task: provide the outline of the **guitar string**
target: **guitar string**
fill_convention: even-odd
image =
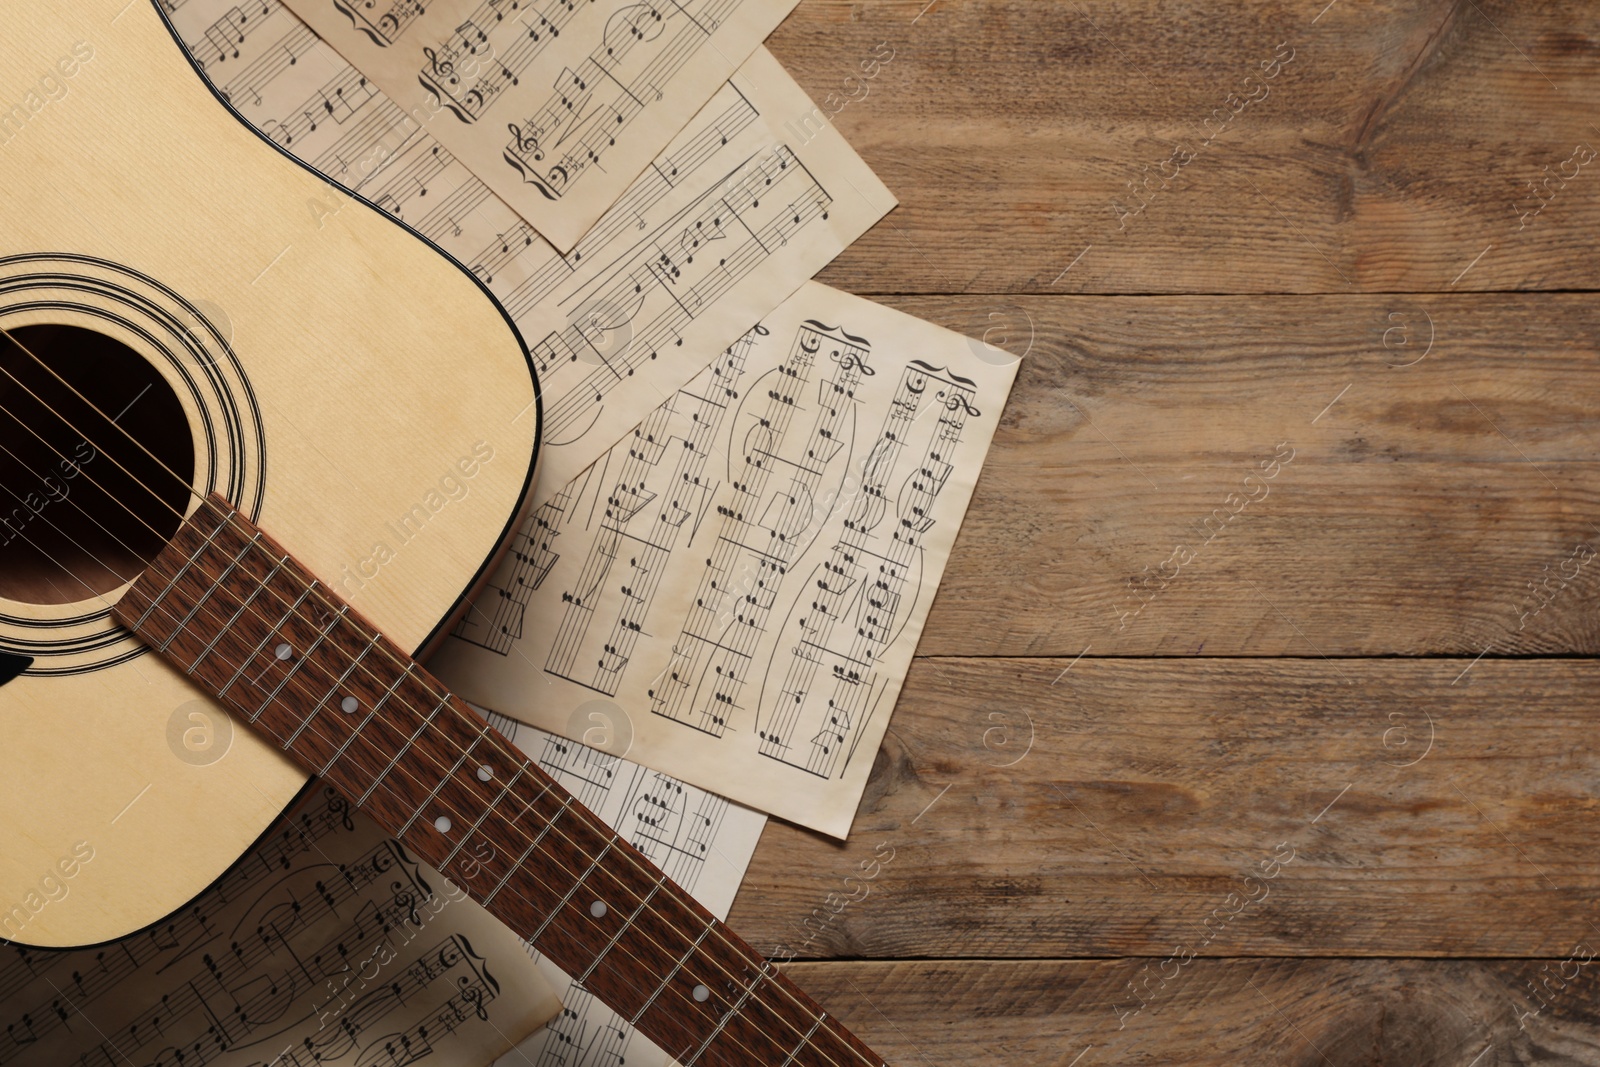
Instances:
[[[49,517],[44,520],[55,529],[66,540],[96,563],[104,570],[112,575],[125,584],[130,580],[125,578],[113,568],[91,552],[76,542]],[[82,580],[72,575],[71,569],[62,563],[31,538],[25,530],[19,529],[15,535],[26,541],[37,552],[63,573],[77,581],[80,585],[84,584]],[[26,464],[18,457],[4,444],[0,442],[0,450],[15,461],[20,468],[27,469]],[[23,507],[32,510],[25,499],[9,486],[5,486],[6,492]],[[104,604],[108,610],[114,606],[102,593],[93,593],[94,598]],[[54,581],[46,580],[59,595],[66,596]],[[108,531],[125,548],[129,547],[118,536]],[[43,482],[45,478],[36,471],[28,471]],[[0,412],[10,415],[4,408],[0,404]],[[71,602],[70,599],[64,599],[63,603]],[[89,516],[98,525],[104,526]],[[35,512],[36,516],[44,512]],[[83,510],[80,505],[79,510]]]
[[[513,757],[511,753],[505,751],[503,747],[499,745],[497,739],[499,735],[489,727],[486,731],[480,730],[479,737],[466,749],[462,749],[458,746],[456,746],[457,750],[464,757],[476,749],[477,745],[484,737],[488,737],[495,743],[495,747],[499,750],[501,754],[508,757],[514,765],[520,762],[521,764],[511,781],[513,782],[523,774],[528,765],[533,765],[536,761],[531,759],[525,758],[520,761]],[[636,991],[634,992],[645,994],[647,998],[647,1004],[652,1003],[658,998],[660,993],[665,991],[665,983],[659,983],[654,991],[647,988],[642,990],[634,981],[633,983],[630,979],[629,984]],[[808,1040],[806,1040],[806,1035],[802,1034],[798,1027],[791,1023],[789,1023],[790,1028],[796,1033],[802,1035],[802,1046],[809,1044],[818,1052],[831,1063],[835,1063],[835,1061],[823,1050],[817,1047]],[[539,913],[540,909],[519,892],[517,892],[514,886],[507,879],[506,886],[512,890],[511,896],[515,899],[520,900],[531,908],[537,913]],[[553,893],[560,892],[552,886],[542,880],[538,879],[537,874],[530,868],[522,867],[520,868],[514,868],[511,870],[526,870],[529,875],[533,877],[537,884],[542,886]],[[533,800],[525,802],[525,811],[529,811],[533,810],[533,804],[535,804],[550,794],[550,790],[548,786],[545,786],[537,797],[533,798]],[[383,754],[381,750],[376,748],[375,742],[371,739],[361,734],[360,730],[355,731],[356,737],[360,737],[363,742],[368,744],[372,749],[375,755],[381,759]],[[644,967],[648,972],[648,965],[644,965],[644,961],[624,946],[619,946],[618,942],[614,942],[606,948],[608,952],[615,947],[623,947],[623,951],[625,952],[637,962],[644,966]],[[95,557],[80,545],[73,541],[74,546],[89,555],[114,575],[120,578],[123,576],[117,575],[116,571],[108,566],[102,561]],[[581,847],[569,837],[563,833],[560,835],[567,840],[569,844],[573,845],[577,852],[586,859],[592,859]],[[23,423],[8,411],[4,408],[3,404],[0,404],[0,411],[11,417],[15,421],[22,425],[37,437],[39,436],[32,428]],[[639,901],[641,905],[640,909],[636,912],[635,917],[639,914],[646,910],[646,907],[648,903],[648,897],[640,898],[637,893],[633,893],[634,898]],[[31,537],[27,538],[28,542],[48,558],[59,567],[62,565],[52,557],[45,553],[43,549],[35,543]],[[771,1034],[761,1030],[761,1036],[762,1036],[773,1042],[779,1052],[784,1051],[785,1046],[778,1045],[775,1038]],[[79,511],[83,513],[103,529],[106,529],[103,523],[99,523],[93,516],[88,515],[88,512],[83,508],[81,504],[74,502],[74,506],[78,508]],[[71,540],[70,536],[66,534],[66,531],[62,530],[59,525],[55,523],[53,519],[47,519],[46,521],[60,533],[70,541]],[[425,786],[425,783],[404,769],[403,764],[400,768],[405,775],[411,778],[413,782],[420,786]],[[322,699],[315,702],[318,709],[328,700],[331,699],[331,694],[337,691],[337,684],[334,685],[336,686],[330,687],[330,696]],[[742,1043],[744,1042],[738,1040],[737,1036],[731,1035],[730,1036],[734,1043],[738,1045],[740,1049],[747,1053],[751,1051]],[[508,816],[506,816],[500,812],[502,821],[512,828],[517,829],[517,824],[513,823]],[[76,430],[76,427],[71,427],[71,424],[67,422],[64,416],[52,409],[49,409],[53,415],[60,419],[70,427]],[[631,892],[628,886],[614,875],[611,875],[612,880],[618,883],[625,891]],[[459,816],[462,814],[454,811],[454,808],[449,805],[448,802],[442,800],[437,796],[435,796],[434,800],[439,800],[442,806],[449,807],[451,811]],[[735,976],[719,963],[716,963],[717,968],[730,978]],[[665,950],[665,946],[646,935],[648,941],[656,947]],[[237,666],[222,656],[219,655],[214,658],[220,659],[226,666]],[[47,441],[40,437],[41,442],[45,444],[59,455],[61,455],[58,449],[56,449]],[[524,838],[529,841],[530,849],[537,846],[537,839],[528,839],[524,833]],[[336,683],[338,681],[331,672],[324,671],[325,676]],[[294,680],[298,680],[297,668],[295,672],[291,672],[291,677],[286,679],[286,681]],[[221,517],[224,522],[230,521],[230,516],[225,512],[221,512]],[[450,780],[453,776],[454,771],[447,771],[444,776],[445,780]],[[0,445],[0,449],[4,449],[13,459],[17,459],[17,457],[2,445]],[[96,485],[96,487],[101,489],[102,492],[105,492],[104,487],[99,485],[99,483],[90,478],[91,483]],[[209,500],[202,500],[203,506],[212,507],[215,511],[214,507]],[[797,1001],[795,1003],[804,1011],[809,1015],[813,1014]],[[173,618],[172,614],[164,609],[159,609],[169,619]],[[36,471],[29,471],[42,480],[43,480],[43,476]],[[264,622],[268,621],[265,617],[255,613],[257,618]],[[270,586],[263,586],[270,594],[275,595]],[[254,542],[252,542],[246,546],[246,551],[248,551],[250,547],[257,547]],[[31,395],[42,404],[44,402],[29,390],[30,394]],[[436,766],[442,769],[444,765],[434,760],[435,766]],[[683,1000],[683,994],[681,990],[677,991],[679,999]],[[108,529],[105,531],[115,538],[117,535]],[[600,828],[601,833],[609,832],[609,828]],[[675,925],[669,921],[667,925],[671,928],[676,929]],[[16,496],[15,492],[11,490],[7,486],[7,491],[11,493],[12,496]],[[425,720],[424,725],[426,726],[431,725],[431,720]],[[554,821],[553,819],[549,826],[550,829],[554,829]],[[653,909],[649,909],[659,917],[661,914]],[[287,601],[280,598],[280,604],[287,604]],[[629,920],[626,925],[631,926],[633,925],[633,921]],[[248,666],[248,660],[244,666],[239,668],[241,670]],[[491,807],[491,811],[499,812],[497,808]],[[598,861],[595,861],[595,869],[598,869]],[[636,869],[642,870],[642,868],[638,868],[636,862],[634,865]],[[406,673],[406,677],[410,675],[409,668]],[[322,740],[326,741],[330,740],[323,736]],[[623,857],[631,860],[631,857],[627,857],[624,853]],[[724,1027],[718,1029],[720,1033],[726,1027]],[[61,568],[68,573],[70,576],[70,571],[66,571],[66,568]],[[293,616],[293,610],[291,607],[290,615]],[[505,795],[505,790],[502,791],[502,796]],[[570,893],[568,896],[568,902],[570,902]],[[498,798],[494,803],[498,805]],[[559,909],[555,914],[559,916]],[[681,969],[681,964],[674,972],[678,969]],[[27,388],[24,384],[23,388],[26,390]],[[21,465],[21,461],[18,459],[19,465]],[[597,829],[591,826],[591,830]],[[725,937],[723,942],[727,944]],[[129,546],[124,543],[125,548]],[[379,680],[374,677],[375,682]],[[13,381],[18,380],[13,377]],[[307,696],[312,696],[308,692]],[[817,1018],[814,1014],[812,1018]],[[310,592],[309,587],[306,591]],[[109,498],[111,494],[107,494]],[[783,1021],[787,1023],[787,1019]],[[243,555],[241,552],[241,559]],[[309,720],[307,724],[309,727]],[[116,538],[120,541],[120,538]],[[180,629],[182,624],[180,623]],[[9,372],[7,372],[9,377]],[[368,672],[370,677],[370,672]]]
[[[64,379],[42,359],[20,342],[3,327],[0,327],[0,335],[3,335],[73,394],[92,411],[111,425],[125,437],[153,460],[187,492],[198,499],[205,506],[213,506],[203,496],[173,471],[165,462],[155,455],[127,430],[111,419],[92,402],[85,397],[70,383]],[[37,402],[67,426],[75,431],[78,429],[66,418],[44,401],[5,367],[0,364],[0,372],[3,372]],[[585,849],[561,830],[555,821],[551,821],[544,832],[549,832],[553,831],[559,836],[567,841],[581,857],[590,861],[592,870],[599,869],[599,859],[588,854]],[[174,508],[156,493],[152,488],[130,472],[113,456],[108,456],[117,467],[132,480],[147,491],[165,507],[176,515],[181,521],[184,517],[183,513]],[[476,718],[470,719],[463,715],[460,708],[456,707],[452,698],[450,702],[444,699],[447,694],[436,693],[424,683],[422,687],[430,698],[440,698],[441,704],[449,707],[457,721],[471,726]],[[833,1065],[838,1067],[837,1062],[824,1050],[815,1046],[808,1035],[801,1031],[798,1026],[774,1012],[793,1032],[801,1037],[801,1043],[799,1047],[811,1046]],[[820,1022],[822,1018],[826,1018],[826,1012],[820,1018],[809,1008],[796,997],[793,991],[778,983],[774,982],[776,988],[795,1007],[799,1008],[803,1013]],[[508,817],[498,811],[497,807],[491,807],[487,815],[498,816],[503,823],[510,829],[520,834],[528,843],[531,848],[537,848],[538,838],[529,838],[525,831]],[[502,755],[510,759],[513,764],[518,763],[517,756],[521,754],[515,750],[508,751],[502,743],[502,735],[491,729],[487,735],[490,739],[494,748]],[[659,918],[665,918],[659,912],[649,907],[649,896],[642,897],[635,891],[612,876],[621,885],[625,892],[633,897],[641,905],[636,915],[648,911],[654,914]],[[731,949],[737,954],[742,955],[744,951],[727,939],[727,929],[719,923],[714,923],[709,932],[714,933],[724,946]],[[431,719],[424,715],[423,711],[402,700],[401,704],[402,708],[422,720],[422,728],[427,729],[433,729]],[[578,809],[580,816],[590,822],[589,829],[593,832],[599,831],[603,836],[612,831],[602,824],[597,828],[592,819],[592,815],[579,804]],[[313,595],[323,603],[325,607],[332,608],[332,604],[325,595],[317,591],[316,586],[321,583],[313,583],[313,586],[302,586],[308,596]],[[463,757],[467,756],[477,745],[478,741],[474,741],[470,748],[464,749],[447,735],[441,733],[437,735],[442,737]],[[626,853],[622,853],[621,857],[638,872],[647,874],[645,868],[641,867],[634,858]],[[858,1050],[840,1039],[861,1062],[869,1064],[873,1062]],[[372,672],[358,661],[353,665],[375,681],[382,682]],[[410,669],[385,648],[382,653],[397,666]],[[764,999],[751,988],[747,990],[748,996],[744,999],[753,999],[764,1006]],[[712,961],[718,970],[731,979],[735,976],[719,961]],[[157,531],[124,504],[124,508],[144,525],[160,536],[159,531]],[[269,587],[264,587],[269,595],[276,597],[280,604],[288,604],[287,600],[279,596]],[[221,519],[225,522],[236,525],[235,517],[224,512]],[[676,924],[668,920],[666,925],[682,936],[689,937],[684,932],[676,929]],[[104,493],[105,489],[91,476],[85,473],[87,479]],[[415,776],[402,769],[402,773],[411,778],[419,786],[424,784]],[[535,803],[549,793],[548,785],[541,794],[531,802]],[[306,722],[307,728],[311,728],[315,718],[315,710]],[[666,948],[652,938],[650,941],[656,948]],[[270,621],[258,613],[252,612],[259,619],[264,622]],[[446,782],[452,777],[453,772],[446,770],[445,775]],[[62,455],[59,449],[45,442],[58,455]],[[444,764],[433,759],[435,766],[444,769]],[[298,675],[298,666],[290,672],[291,676]],[[17,421],[32,432],[34,431],[19,419]],[[528,802],[525,806],[526,810],[532,810],[532,804]],[[763,1035],[774,1041],[776,1039],[763,1031]],[[531,904],[526,898],[516,894],[525,903]],[[757,984],[761,979],[764,974],[757,974]],[[547,884],[540,881],[540,885],[550,888]],[[80,511],[84,510],[80,505],[76,505]],[[331,678],[331,673],[324,671]],[[531,763],[536,761],[529,760],[525,762]],[[782,975],[781,971],[773,973]],[[41,477],[37,472],[33,472],[37,476]],[[250,551],[248,545],[245,552]],[[297,680],[292,677],[288,681]],[[735,978],[735,986],[739,985]],[[51,526],[57,525],[52,521]],[[107,493],[108,499],[112,495]],[[480,740],[484,735],[480,733]],[[769,1011],[773,1010],[768,1006]],[[326,741],[326,737],[321,738]],[[33,434],[38,437],[37,433]]]
[[[486,737],[490,739],[499,753],[507,757],[513,765],[519,764],[516,774],[513,775],[512,782],[521,777],[527,766],[536,764],[536,761],[525,757],[519,760],[517,757],[523,755],[519,752],[514,754],[505,750],[499,743],[499,734],[490,727],[479,730],[479,736],[467,749],[462,749],[459,745],[455,746],[457,751],[461,753],[464,758],[477,748],[477,745]],[[614,875],[610,875],[613,881],[617,883],[625,892],[629,893],[639,902],[641,906],[635,914],[635,918],[644,911],[649,910],[658,917],[662,917],[659,911],[648,908],[648,896],[642,898],[629,887]],[[837,1067],[837,1063],[828,1055],[826,1051],[814,1045],[798,1027],[784,1019],[783,1021],[797,1034],[801,1035],[802,1043],[795,1049],[809,1045],[826,1059]],[[629,985],[638,993],[646,994],[647,1004],[653,1003],[659,996],[661,992],[665,992],[666,988],[665,983],[658,983],[654,990],[646,988],[642,990],[635,982],[629,981]],[[521,901],[530,907],[536,913],[540,913],[540,909],[531,901],[525,896],[516,890],[515,886],[507,879],[505,883],[505,888],[512,890],[510,894],[513,898]],[[538,878],[537,874],[530,867],[522,866],[524,867],[514,868],[511,871],[524,870],[534,879],[536,883],[553,893],[560,892],[556,888]],[[591,857],[574,841],[564,833],[562,833],[558,830],[557,832],[572,845],[579,855],[586,859],[591,860],[595,865],[593,869],[599,869],[598,862]],[[638,963],[648,972],[648,965],[636,955],[620,944],[620,933],[619,939],[608,946],[606,951],[610,951],[613,948],[621,947],[626,954],[631,957]],[[360,730],[356,730],[355,735],[368,745],[376,756],[381,759],[383,754],[381,750],[377,748],[374,740],[363,735]],[[538,796],[529,801],[524,802],[525,811],[532,811],[534,804],[543,799],[550,794],[549,786],[544,786]],[[65,568],[57,561],[47,553],[31,538],[26,538],[30,544],[43,554],[64,571],[70,575],[70,571]],[[497,807],[492,807],[488,810],[500,815],[501,820],[510,828],[521,831],[517,824],[511,821],[510,817],[504,814],[499,812]],[[105,527],[104,524],[100,523],[83,508],[81,504],[74,502],[74,506],[88,517],[103,529],[110,535],[115,538],[117,535]],[[89,555],[114,575],[116,575],[120,580],[123,576],[117,574],[117,572],[95,557],[80,545],[73,541],[74,546]],[[4,405],[0,403],[0,411],[9,416],[15,421],[22,425],[37,437],[39,436],[32,428],[27,426],[5,409]],[[773,1042],[778,1052],[783,1052],[787,1046],[777,1044],[776,1038],[771,1034],[764,1031],[760,1031],[762,1036]],[[422,780],[411,774],[401,764],[398,768],[417,785],[425,787],[426,784]],[[731,979],[734,978],[733,974],[719,962],[712,960],[718,970]],[[439,801],[440,805],[448,808],[459,817],[462,813],[456,811],[449,803],[438,796],[435,796],[435,800]],[[47,519],[46,521],[68,540],[71,541],[70,536],[55,523],[53,519]],[[751,1051],[738,1039],[736,1035],[730,1035],[731,1040],[743,1051],[747,1053]],[[670,950],[666,950],[666,946],[645,934],[647,939],[653,946],[667,951],[670,956]],[[527,841],[530,846],[530,850],[537,847],[538,839],[530,838],[529,839],[525,833],[521,836]],[[801,1008],[806,1014],[811,1015],[814,1020],[818,1017],[798,1001],[794,1001],[795,1005]],[[214,655],[214,658],[220,660],[227,666],[238,666],[221,655]],[[603,835],[611,832],[609,827],[596,827],[591,825],[591,830],[600,832]],[[47,408],[54,415],[76,431],[77,427],[72,427],[60,413]],[[296,671],[291,672],[291,676],[284,681],[288,682],[297,682],[299,678],[297,667]],[[331,699],[331,695],[315,702],[318,711],[326,701]],[[324,670],[324,676],[337,683],[338,679],[330,672]],[[219,514],[225,523],[231,521],[231,517],[225,511]],[[59,455],[61,455],[60,451],[41,437],[41,442],[44,443]],[[167,618],[171,619],[175,617],[163,608],[158,608]],[[209,500],[202,500],[202,505],[216,510]],[[453,777],[454,771],[446,771],[444,779],[449,780]],[[682,934],[682,932],[677,930],[675,924],[669,921],[667,923],[668,927]],[[271,595],[276,595],[269,585],[262,587]],[[1,444],[0,448],[7,452],[14,459],[18,458]],[[91,478],[88,479],[105,493],[104,487],[100,485]],[[254,613],[258,619],[264,622],[269,621],[263,616],[258,613]],[[676,990],[679,1000],[684,1000],[684,993],[680,990]],[[246,552],[252,547],[260,547],[253,542],[246,546]],[[437,761],[433,761],[435,766],[443,769],[445,765]],[[733,946],[723,937],[724,944],[737,950],[737,946]],[[555,823],[552,819],[547,829],[555,829]],[[43,476],[36,471],[29,471],[42,480]],[[7,490],[14,498],[16,493],[7,486]],[[622,858],[628,859],[631,864],[633,860],[625,854],[621,854]],[[624,926],[632,926],[634,921],[631,918]],[[288,604],[287,600],[279,598],[279,604]],[[330,688],[330,694],[337,691],[337,685]],[[424,726],[431,726],[431,720],[424,720]],[[329,739],[319,733],[318,736],[325,741],[329,741]],[[639,868],[637,863],[633,863],[636,870],[643,871],[643,868]],[[460,716],[458,711],[458,717],[467,722],[472,721]],[[34,395],[35,399],[39,401],[39,398],[29,390],[30,395]],[[248,660],[244,666],[238,668],[241,670],[248,666]],[[674,973],[681,968],[681,962],[680,965],[674,969]],[[762,1002],[760,997],[755,997],[758,1003]],[[718,1032],[722,1032],[726,1027],[720,1027]],[[376,681],[381,681],[367,672]],[[411,676],[408,669],[405,676]],[[305,693],[308,697],[314,695],[310,693]],[[506,790],[502,790],[502,796],[506,794]],[[289,615],[293,615],[292,607]],[[585,813],[587,809],[579,809]],[[24,384],[22,387],[26,390],[27,388]],[[408,710],[417,710],[408,707]],[[312,591],[307,587],[307,592]],[[498,804],[498,799],[493,803]],[[554,914],[559,915],[559,910]],[[688,935],[683,935],[688,940]],[[1,328],[0,333],[5,332]],[[419,683],[422,679],[416,679]],[[456,710],[452,704],[452,710]],[[18,460],[20,466],[22,461]],[[125,548],[129,546],[124,543]],[[570,893],[568,901],[570,904]],[[718,933],[721,938],[720,929]],[[737,979],[734,984],[737,986]],[[18,380],[13,377],[13,381]],[[307,662],[302,659],[302,663]],[[713,931],[708,929],[708,933]],[[758,979],[763,976],[758,975]],[[783,1016],[778,1016],[781,1020]],[[43,404],[42,399],[39,403]],[[242,559],[243,553],[240,554]],[[780,985],[778,988],[783,989]],[[430,696],[435,695],[430,693]],[[309,720],[307,725],[310,725]],[[128,579],[121,579],[125,581]]]

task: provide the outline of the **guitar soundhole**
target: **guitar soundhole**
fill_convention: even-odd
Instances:
[[[194,447],[188,419],[171,386],[143,356],[114,338],[75,325],[35,325],[14,328],[0,338],[0,596],[31,604],[63,604],[94,600],[133,580],[176,531],[189,502],[194,470]]]

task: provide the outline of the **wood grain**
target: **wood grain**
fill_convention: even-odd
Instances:
[[[1527,187],[1556,175],[1578,144],[1600,145],[1594,121],[1600,84],[1592,75],[1600,37],[1600,10],[1573,0],[1535,4],[1464,0],[1208,5],[1156,2],[806,0],[774,36],[769,45],[900,199],[903,206],[822,274],[822,280],[855,292],[1335,292],[1594,288],[1600,267],[1587,251],[1600,214],[1597,169],[1572,163],[1540,193],[1549,204],[1529,222],[1520,217],[1542,203]],[[895,49],[893,60],[863,87],[860,64],[881,40]],[[1295,56],[1271,81],[1249,82],[1282,42]],[[1185,166],[1160,167],[1179,146],[1195,155]],[[1149,204],[1124,222],[1112,201]],[[1213,109],[1225,109],[1230,121],[1201,128]],[[1233,115],[1228,96],[1258,98]],[[1145,190],[1142,201],[1130,199],[1129,182]]]
[[[763,948],[861,960],[794,965],[797,978],[895,1064],[1094,1063],[1600,1064],[1593,968],[1570,957],[1600,934],[1593,902],[1593,662],[1600,638],[1592,555],[1600,535],[1595,315],[1585,295],[1519,291],[1595,289],[1600,190],[1593,167],[1600,10],[1575,2],[1257,3],[805,0],[769,44],[903,205],[824,273],[823,280],[1028,355],[919,648],[913,669],[848,847],[772,824],[731,919]],[[868,80],[861,63],[882,41],[895,56]],[[1294,458],[1262,479],[1283,442]]]
[[[52,323],[97,330],[131,348],[158,369],[182,404],[196,457],[193,491],[235,494],[324,580],[339,587],[401,647],[416,649],[445,619],[486,568],[524,501],[538,436],[532,368],[511,326],[474,278],[368,205],[341,198],[324,179],[290,161],[231,116],[189,68],[153,4],[97,1],[38,5],[0,31],[8,59],[0,68],[0,101],[38,100],[41,75],[69,87],[7,126],[0,176],[8,195],[0,241],[4,328]],[[9,682],[0,696],[4,773],[0,780],[0,909],[0,935],[36,946],[92,945],[153,923],[194,897],[236,859],[294,797],[306,780],[280,753],[240,731],[232,740],[196,687],[149,656],[108,620],[117,591],[67,604],[0,603],[6,647],[40,656],[34,672]],[[70,895],[45,907],[37,886],[80,841],[94,851],[93,876],[77,880]],[[216,744],[200,759],[183,738],[198,727]],[[196,320],[196,303],[217,308],[228,329]],[[57,519],[43,511],[29,533],[40,536]]]
[[[987,958],[1144,955],[1550,956],[1586,936],[1600,938],[1599,875],[1592,861],[1600,754],[1585,743],[1600,685],[1591,661],[1573,659],[1466,660],[1086,659],[945,659],[916,661],[847,846],[841,847],[787,825],[770,823],[729,922],[761,950],[805,956]]]
[[[1600,652],[1599,571],[1581,560],[1600,545],[1600,437],[1594,417],[1600,316],[1591,298],[1571,293],[1387,297],[896,298],[895,306],[1027,354],[920,645],[921,655],[1148,655],[1478,655]],[[1295,453],[1275,479],[1246,483],[1282,441]],[[1235,513],[1228,494],[1259,497]]]
[[[793,964],[794,976],[895,1064],[1289,1063],[1294,1065],[1600,1063],[1600,991],[1586,954],[1597,941],[1593,719],[1597,573],[1578,550],[1600,539],[1594,409],[1598,316],[1584,294],[1485,291],[1596,289],[1600,168],[1560,177],[1577,146],[1598,144],[1600,11],[1572,0],[1519,6],[1507,0],[1220,5],[992,0],[805,0],[770,45],[904,204],[822,276],[843,289],[895,296],[897,307],[1029,354],[922,644],[871,784],[851,844],[841,847],[779,823],[769,828],[731,921],[761,948],[870,960]],[[1280,51],[1295,55],[1208,147],[1203,122]],[[837,109],[880,40],[896,50],[860,97]],[[1260,467],[1282,441],[1294,454],[1269,481]],[[1162,177],[1176,147],[1195,152],[1174,178]]]
[[[1507,1067],[1528,1064],[1591,1064],[1600,1058],[1600,986],[1594,965],[1569,956],[1570,945],[1557,958],[1530,961],[1300,960],[1195,960],[1183,968],[1139,1012],[1128,982],[1140,982],[1150,960],[840,962],[791,965],[791,973],[895,1064],[910,1067],[972,1063],[1022,1063],[1100,1067],[1107,1064],[1184,1064],[1193,1067],[1235,1067],[1242,1062],[1314,1067],[1402,1064],[1408,1067]]]
[[[221,497],[213,493],[183,526],[118,603],[115,617],[271,745],[332,786],[416,855],[462,887],[496,919],[656,1045],[682,1060],[711,1067],[747,1067],[754,1048],[799,1067],[836,1067],[843,1061],[875,1062],[872,1052],[828,1016],[655,865],[419,665]],[[193,620],[212,606],[227,623]],[[267,613],[247,610],[265,601]]]

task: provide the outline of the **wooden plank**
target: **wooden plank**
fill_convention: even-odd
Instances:
[[[1160,960],[839,962],[791,965],[797,979],[893,1064],[989,1067],[995,1063],[1095,1067],[1111,1064],[1184,1064],[1190,1067],[1233,1067],[1244,1062],[1312,1067],[1401,1064],[1407,1067],[1508,1067],[1530,1063],[1589,1064],[1600,1062],[1600,992],[1593,935],[1582,947],[1568,946],[1552,959],[1527,961],[1305,960],[1197,960],[1160,969]],[[1131,983],[1146,995],[1143,1010],[1131,987]]]
[[[1550,956],[1600,928],[1596,783],[1600,753],[1581,742],[1592,732],[1600,675],[1587,660],[1084,659],[945,659],[916,661],[846,846],[774,822],[768,826],[729,923],[768,955],[992,958],[1194,954]]]
[[[1600,546],[1600,439],[1594,413],[1600,390],[1600,314],[1591,298],[1566,293],[1397,297],[885,298],[904,310],[1004,344],[1026,358],[920,645],[929,655],[1247,655],[1600,653],[1600,617],[1593,609],[1600,570],[1586,561]],[[1260,468],[1293,453],[1270,480]]]
[[[1592,77],[1600,33],[1600,11],[1576,0],[1529,5],[1433,0],[1423,3],[1264,2],[1223,6],[1144,0],[1041,3],[1024,0],[807,0],[773,36],[770,47],[901,200],[901,207],[825,272],[821,279],[857,292],[1324,292],[1596,287],[1600,262],[1586,252],[1600,217],[1600,172],[1577,146],[1600,146],[1600,80]]]

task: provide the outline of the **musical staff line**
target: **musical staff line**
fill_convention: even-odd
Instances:
[[[807,283],[719,360],[637,422],[624,440],[560,490],[559,551],[545,555],[537,587],[520,586],[513,611],[494,606],[501,632],[445,643],[434,668],[474,700],[553,730],[582,734],[593,708],[649,709],[628,719],[633,749],[680,782],[714,785],[732,797],[831,834],[847,830],[885,728],[1016,370],[1016,361],[980,343],[816,283]],[[749,192],[769,195],[764,176]]]
[[[420,117],[441,144],[562,253],[569,253],[693,123],[790,10],[796,0],[435,0],[414,6],[377,0],[287,0],[288,5],[344,58],[374,81],[404,113]],[[811,111],[809,100],[781,118]]]
[[[21,950],[0,962],[0,988],[11,1013],[0,1037],[0,1064],[20,1066],[124,1067],[132,1060],[155,1067],[241,1067],[268,1062],[332,1065],[415,1062],[446,1046],[467,1056],[488,1055],[504,1045],[503,1033],[525,1034],[556,1012],[555,997],[514,937],[464,897],[443,897],[429,887],[440,882],[331,789],[314,794],[195,902],[163,923],[105,947],[70,951]],[[491,1007],[508,989],[521,1000],[505,1008]],[[495,979],[486,970],[488,956],[497,959]]]

